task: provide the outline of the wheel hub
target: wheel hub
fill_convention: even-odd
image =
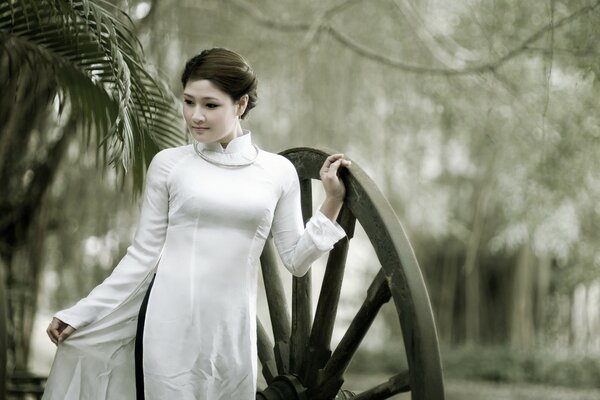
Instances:
[[[263,392],[257,393],[257,400],[308,400],[307,394],[307,390],[296,376],[288,374],[289,375],[282,375],[275,377],[271,383]]]
[[[257,393],[256,400],[308,400],[308,390],[294,374],[276,376],[269,386],[262,392]],[[356,395],[355,393],[347,390],[340,390],[339,392],[333,400],[352,400]]]

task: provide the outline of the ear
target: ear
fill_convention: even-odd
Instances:
[[[247,107],[249,99],[249,97],[246,93],[245,95],[241,96],[239,100],[238,101],[238,116],[240,116],[241,117],[244,113]]]

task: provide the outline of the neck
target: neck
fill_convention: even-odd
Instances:
[[[243,130],[238,119],[238,121],[234,129],[234,133],[232,137],[225,138],[225,139],[219,142],[224,149],[225,149],[230,142],[236,138],[242,135],[243,135]]]

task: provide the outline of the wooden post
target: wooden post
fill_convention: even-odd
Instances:
[[[4,265],[0,262],[0,399],[6,399],[6,388],[7,376],[6,372],[7,366],[7,329],[6,306],[6,293],[5,282]]]

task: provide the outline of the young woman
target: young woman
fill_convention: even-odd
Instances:
[[[326,252],[345,234],[335,221],[343,202],[345,188],[337,175],[338,169],[350,164],[341,153],[328,157],[319,172],[327,195],[319,211],[303,226],[298,177],[292,164],[284,157],[261,150],[253,144],[250,132],[242,129],[240,122],[256,104],[257,79],[250,65],[237,53],[221,48],[214,48],[203,52],[188,61],[182,76],[184,117],[194,144],[160,151],[154,158],[148,171],[139,224],[132,245],[109,277],[75,305],[56,314],[46,332],[58,348],[43,398],[48,400],[153,399],[251,400],[255,398],[257,371],[256,326],[256,298],[259,257],[270,231],[285,267],[295,276],[304,276],[313,261]]]

